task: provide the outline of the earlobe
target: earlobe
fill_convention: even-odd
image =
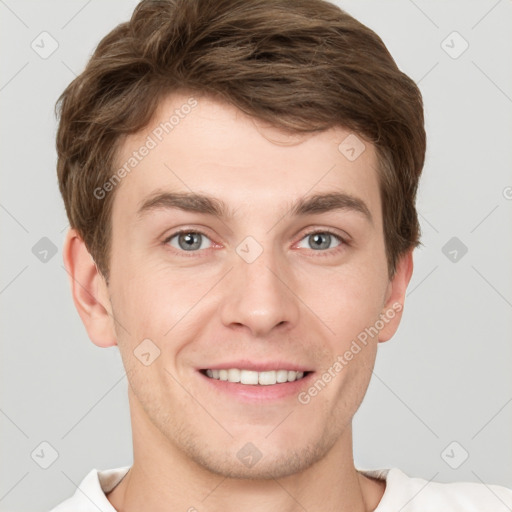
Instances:
[[[117,344],[111,308],[107,286],[93,259],[76,230],[71,228],[68,232],[63,247],[63,257],[66,270],[68,274],[74,303],[77,310],[92,342],[99,347],[109,347]]]
[[[389,282],[387,290],[385,304],[381,316],[384,323],[384,327],[379,334],[379,342],[389,341],[396,332],[400,323],[404,307],[406,291],[412,275],[413,269],[413,249],[411,249],[403,254],[398,261],[395,274]]]

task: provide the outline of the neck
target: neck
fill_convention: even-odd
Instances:
[[[332,512],[371,512],[377,507],[385,488],[385,483],[368,478],[357,472],[353,464],[351,426],[349,425],[326,456],[301,472],[277,479],[245,479],[225,477],[214,473],[192,460],[184,452],[162,435],[145,414],[137,400],[131,395],[130,404],[132,416],[132,426],[134,462],[128,473],[107,498],[118,512],[133,512],[144,509],[159,512],[178,510],[193,512],[237,512],[241,510],[252,512],[279,510],[283,512],[313,511]]]

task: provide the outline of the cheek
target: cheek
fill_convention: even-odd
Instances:
[[[311,281],[308,293],[311,307],[331,330],[328,331],[340,351],[343,347],[365,329],[375,324],[378,319],[383,307],[383,299],[387,283],[380,272],[374,268],[362,265],[357,268],[348,266],[331,271],[323,277],[321,287]]]
[[[168,264],[154,263],[143,258],[130,260],[126,259],[116,267],[116,273],[111,275],[111,297],[117,322],[116,331],[123,344],[136,345],[146,338],[153,340],[163,349],[168,345],[193,334],[200,324],[195,321],[196,316],[208,306],[208,300],[203,300],[208,291],[218,279],[218,272],[213,271],[200,274],[193,268],[170,269]],[[213,314],[210,307],[208,313]]]

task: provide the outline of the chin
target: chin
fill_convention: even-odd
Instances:
[[[302,448],[284,449],[278,445],[272,444],[266,441],[252,443],[248,442],[236,443],[236,448],[226,446],[226,451],[216,450],[204,446],[202,451],[197,445],[184,447],[188,456],[197,464],[209,472],[226,478],[256,480],[268,480],[284,478],[291,475],[303,472],[320,460],[329,452],[336,440],[332,437],[326,436],[314,441],[311,441]]]

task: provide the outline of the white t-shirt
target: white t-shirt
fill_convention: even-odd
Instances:
[[[418,478],[409,477],[396,467],[391,469],[367,470],[358,469],[359,472],[369,477],[386,480],[386,488],[381,500],[374,512],[510,512],[512,508],[512,490],[501,486],[478,483],[461,482],[451,483],[438,483]],[[64,501],[49,512],[117,512],[111,505],[106,496],[122,479],[128,471],[130,466],[100,471],[94,469],[89,472],[76,490],[73,496]]]

